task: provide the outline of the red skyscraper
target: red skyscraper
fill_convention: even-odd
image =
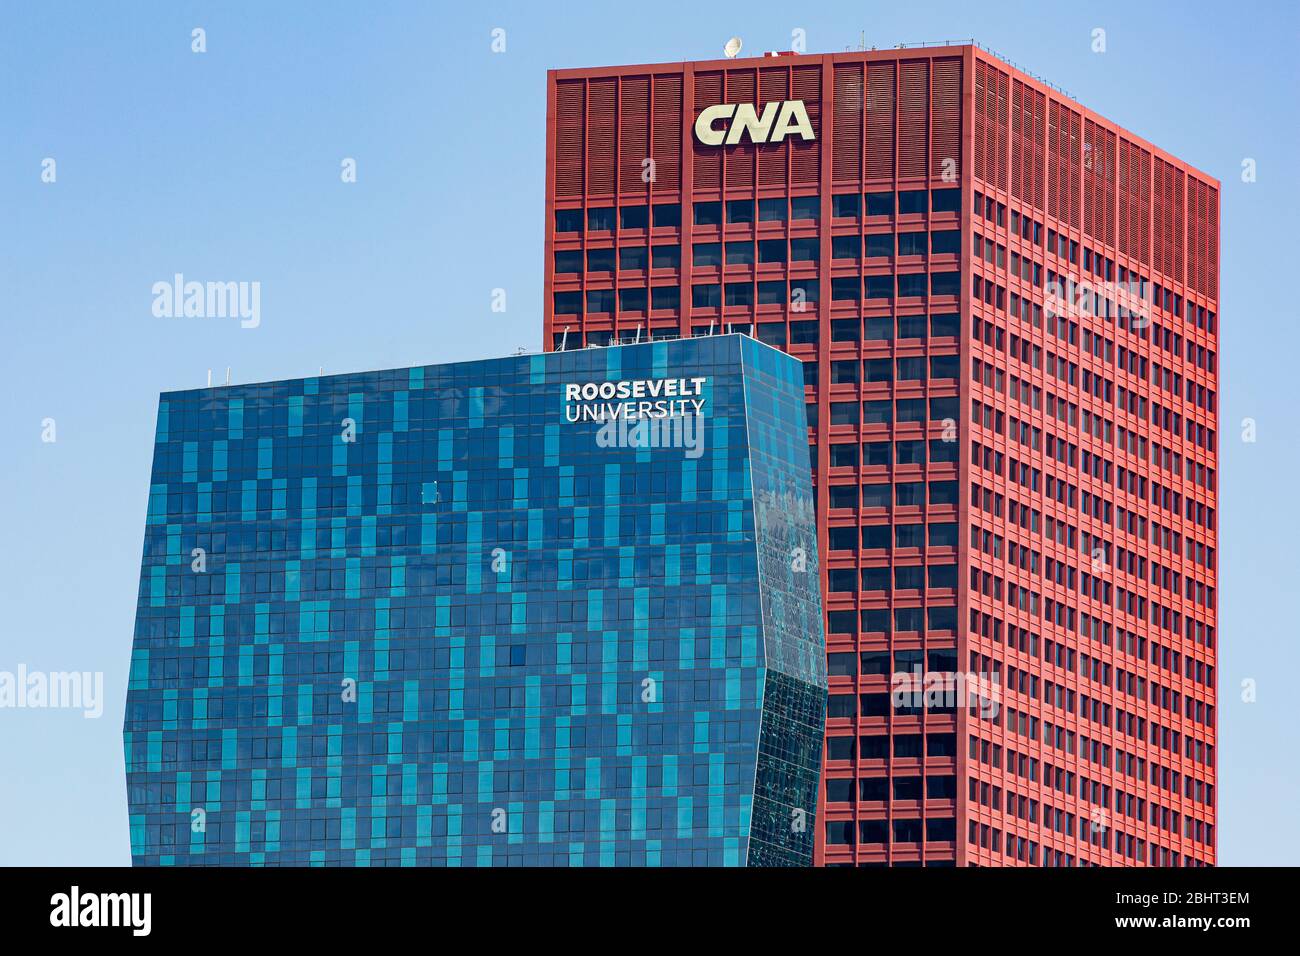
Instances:
[[[1215,861],[1218,183],[977,47],[949,46],[551,72],[548,81],[546,276],[546,344],[552,348],[607,344],[608,340],[746,331],[804,360],[826,606],[831,690],[817,860],[828,865],[1207,865]],[[986,676],[983,703],[897,695],[897,676],[919,672]]]

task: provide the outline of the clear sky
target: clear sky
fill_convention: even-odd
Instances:
[[[810,54],[874,44],[973,38],[1070,92],[1083,103],[1222,180],[1222,362],[1220,758],[1220,847],[1222,864],[1300,863],[1296,718],[1286,676],[1300,674],[1295,607],[1298,523],[1291,480],[1300,470],[1294,393],[1299,317],[1282,280],[1296,277],[1298,8],[1292,3],[1027,2],[825,3],[386,3],[41,3],[0,6],[0,414],[0,671],[103,671],[105,708],[99,720],[62,710],[0,709],[0,863],[129,865],[121,728],[158,392],[224,381],[227,366],[236,382],[477,358],[540,349],[546,68],[716,58],[728,36],[743,36],[746,53],[789,48],[793,29],[803,29]],[[242,329],[236,320],[156,318],[152,285],[179,273],[193,279],[260,282],[260,326]],[[193,28],[206,29],[206,53],[191,52]],[[356,160],[357,182],[340,181],[344,158]],[[1243,442],[1241,421],[1255,419],[1258,440]],[[1242,182],[1242,160],[1255,160],[1256,182]],[[1105,53],[1092,52],[1094,29],[1105,29]],[[505,52],[493,53],[493,29],[504,29]],[[505,290],[506,311],[491,310],[495,289]],[[1241,700],[1244,680],[1256,681],[1254,702]],[[54,442],[42,441],[44,419],[54,419]],[[51,158],[56,181],[41,181]]]

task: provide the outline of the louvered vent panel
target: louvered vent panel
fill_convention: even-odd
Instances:
[[[757,147],[759,174],[759,184],[763,186],[780,186],[785,184],[787,172],[787,157],[786,146],[782,144],[765,144]],[[789,99],[789,71],[784,67],[776,69],[768,69],[760,72],[760,96],[756,105],[760,115],[767,103],[777,103]]]
[[[1069,201],[1067,205],[1068,213],[1067,222],[1071,228],[1079,229],[1081,225],[1081,168],[1082,164],[1081,153],[1081,142],[1082,134],[1080,114],[1070,110],[1063,110],[1068,119],[1068,135],[1066,146],[1068,150],[1066,167],[1068,172],[1067,184]]]
[[[864,69],[862,64],[836,66],[834,72],[834,114],[833,179],[837,182],[852,184],[859,183],[862,173],[864,99]]]
[[[976,178],[985,182],[989,180],[987,141],[989,133],[989,126],[987,110],[988,84],[988,71],[983,61],[977,60],[975,64],[974,125],[974,162],[973,173]]]
[[[812,127],[818,138],[809,143],[798,137],[787,138],[786,142],[790,144],[792,185],[817,185],[820,181],[820,163],[822,119],[823,113],[821,99],[821,68],[795,67],[792,72],[793,98],[802,100],[805,104]]]
[[[1138,195],[1141,203],[1139,223],[1140,227],[1139,246],[1142,263],[1149,266],[1153,265],[1151,215],[1153,196],[1151,154],[1143,149],[1138,152],[1141,158],[1140,171],[1140,191]]]
[[[604,196],[615,193],[616,163],[615,155],[616,79],[591,79],[589,86],[588,121],[591,131],[587,144],[587,159],[589,180],[589,194]]]
[[[1114,245],[1115,135],[1089,120],[1085,122],[1083,148],[1084,214],[1083,228],[1086,235],[1110,245]]]
[[[1053,100],[1049,108],[1049,145],[1048,172],[1049,188],[1048,213],[1070,227],[1080,228],[1080,174],[1081,170],[1080,115]]]
[[[1011,116],[1011,147],[1010,192],[1012,196],[1023,201],[1029,201],[1028,186],[1032,173],[1026,170],[1027,162],[1032,155],[1026,131],[1032,124],[1032,114],[1027,113],[1028,89],[1017,80],[1013,80],[1012,87]]]
[[[866,166],[868,180],[889,180],[893,179],[895,140],[894,120],[895,104],[895,68],[892,62],[869,64],[867,68],[867,98],[866,105],[867,127]]]
[[[1061,144],[1062,131],[1060,127],[1061,111],[1056,101],[1050,101],[1048,109],[1049,120],[1048,128],[1047,171],[1048,175],[1047,188],[1047,212],[1049,216],[1061,219],[1061,207],[1063,167]]]
[[[1010,169],[1010,192],[1016,198],[1041,208],[1043,201],[1044,96],[1018,80],[1012,80],[1010,138],[1011,148]]]
[[[756,149],[747,135],[741,144],[727,146],[723,155],[725,184],[728,188],[753,186],[755,181],[755,159]],[[726,73],[726,103],[756,103],[756,79],[754,70],[733,70]]]
[[[1214,299],[1218,300],[1218,190],[1211,186],[1205,186],[1205,294]]]
[[[1123,255],[1135,258],[1140,254],[1136,250],[1138,231],[1137,215],[1138,201],[1133,192],[1135,180],[1138,174],[1136,166],[1138,161],[1137,150],[1129,141],[1121,139],[1119,143],[1118,160],[1118,174],[1119,198],[1117,248]]]
[[[555,169],[555,189],[557,197],[566,198],[582,196],[583,185],[584,83],[580,80],[557,82],[556,93]]]
[[[693,184],[695,189],[717,189],[721,187],[721,174],[722,154],[720,148],[700,146],[697,142],[694,147]],[[696,73],[695,78],[694,104],[693,117],[698,116],[703,108],[723,102],[723,90],[722,75],[719,71],[709,73]]]
[[[931,177],[942,178],[947,172],[959,178],[961,170],[961,107],[962,103],[961,78],[961,59],[949,58],[932,61],[932,90],[930,108],[932,128],[931,159]]]
[[[1090,120],[1085,122],[1082,154],[1084,199],[1083,208],[1083,228],[1085,235],[1094,238],[1100,238],[1101,200],[1101,182],[1097,174],[1100,158],[1099,142],[1101,130]]]
[[[1046,104],[1046,96],[1034,90],[1032,94],[1033,100],[1033,184],[1032,201],[1037,208],[1044,209],[1045,197]]]
[[[624,77],[621,82],[620,99],[620,122],[619,187],[622,192],[643,192],[645,187],[643,176],[645,160],[649,158],[648,132],[649,126],[649,77]]]
[[[1157,158],[1155,162],[1155,189],[1156,203],[1155,208],[1157,251],[1154,264],[1172,281],[1184,282],[1185,258],[1184,250],[1186,221],[1185,211],[1184,174],[1171,164]]]
[[[1008,172],[1007,167],[1009,124],[1008,106],[1009,100],[1009,76],[1001,71],[995,71],[995,113],[991,116],[995,121],[996,135],[994,139],[995,148],[994,167],[996,174],[995,183],[999,189],[1006,190],[1008,186]]]
[[[928,136],[928,60],[902,61],[900,69],[899,106],[898,114],[899,158],[899,179],[926,177],[927,169],[926,145]]]
[[[1173,218],[1172,214],[1173,194],[1172,168],[1157,156],[1154,163],[1154,188],[1153,217],[1155,221],[1154,242],[1154,259],[1153,266],[1167,276],[1172,277],[1173,267]]]
[[[1116,151],[1117,137],[1113,131],[1105,131],[1101,141],[1103,166],[1102,173],[1104,187],[1102,208],[1104,214],[1102,226],[1103,230],[1103,241],[1114,248],[1116,240],[1115,236],[1116,222]]]
[[[682,78],[678,76],[658,76],[653,79],[653,133],[652,154],[655,164],[655,180],[652,188],[655,193],[678,191],[681,185],[682,133]]]
[[[1174,182],[1173,197],[1174,225],[1173,240],[1173,278],[1181,282],[1185,281],[1185,229],[1186,217],[1185,176],[1181,170],[1172,169]]]
[[[1206,237],[1207,212],[1206,203],[1208,190],[1205,184],[1190,176],[1187,180],[1188,211],[1187,224],[1187,284],[1190,289],[1201,293],[1205,292],[1204,278],[1206,271],[1207,248]]]

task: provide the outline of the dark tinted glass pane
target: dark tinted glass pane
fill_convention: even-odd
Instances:
[[[726,205],[727,223],[752,223],[754,219],[754,200],[727,200]]]
[[[680,227],[681,209],[679,204],[672,204],[658,204],[653,207],[653,225],[657,227]]]
[[[555,227],[557,233],[582,232],[582,210],[578,209],[560,210],[556,209],[555,214]]]
[[[648,206],[641,205],[620,207],[620,226],[624,229],[642,229],[647,227],[648,221]]]
[[[900,215],[922,213],[927,212],[927,194],[925,190],[901,191],[898,196],[898,211]]]
[[[587,231],[612,231],[614,227],[614,207],[597,207],[588,209],[587,218]]]
[[[884,193],[867,193],[865,199],[867,216],[885,216],[892,215],[894,210],[894,196],[892,192]]]
[[[694,204],[694,225],[719,225],[721,221],[721,202],[698,202]]]

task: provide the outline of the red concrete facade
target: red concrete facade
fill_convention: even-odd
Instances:
[[[744,330],[804,360],[832,677],[816,860],[824,865],[1207,865],[1215,862],[1219,183],[977,47],[954,46],[561,71],[548,74],[546,277],[546,346],[573,348],[630,338]],[[800,100],[813,135],[756,143],[705,144],[696,137],[696,115],[719,103],[763,106]],[[897,699],[894,674],[914,671],[986,675],[985,706]]]

